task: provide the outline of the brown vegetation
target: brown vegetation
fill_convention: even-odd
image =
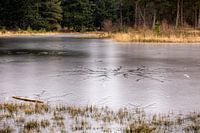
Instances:
[[[80,107],[78,106],[54,105],[48,106],[50,105],[35,103],[0,103],[0,133],[10,133],[19,131],[24,133],[35,132],[65,132],[67,131],[72,132],[109,132],[142,133],[172,132],[200,132],[200,113],[196,112],[185,114],[181,114],[177,115],[172,113],[164,115],[154,115],[146,114],[143,109],[139,108],[123,108],[115,111],[107,107],[85,106]],[[31,113],[26,113],[26,110],[30,110]]]
[[[18,30],[20,31],[13,31],[1,30],[0,33],[0,37],[4,37],[17,36],[32,36],[36,35],[41,36],[52,35],[56,35],[61,33],[59,32],[53,32],[39,31],[32,30],[30,31]]]
[[[41,36],[45,36],[63,34],[80,34],[80,36],[74,36],[74,38],[91,39],[99,39],[110,38],[118,42],[143,42],[162,43],[199,43],[200,41],[200,30],[189,28],[181,29],[177,29],[174,27],[168,26],[170,25],[161,24],[161,26],[156,28],[153,30],[144,28],[134,29],[130,28],[126,28],[126,30],[121,30],[124,32],[119,32],[115,30],[111,32],[100,32],[96,31],[79,33],[77,32],[52,32],[28,31],[19,31],[21,32],[13,31],[7,31],[3,32],[3,31],[0,32],[0,36],[35,36],[33,35]]]
[[[168,29],[159,31],[159,28],[158,31],[157,31],[146,29],[139,30],[137,29],[135,29],[130,30],[126,33],[116,33],[112,34],[112,39],[119,42],[148,42],[161,43],[159,42],[168,43],[199,43],[200,41],[200,32],[199,30],[191,29]]]

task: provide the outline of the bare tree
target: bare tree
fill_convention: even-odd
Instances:
[[[123,6],[122,0],[120,0],[120,27],[124,26],[123,25],[123,14],[122,10]]]
[[[138,11],[140,23],[141,24],[144,26],[142,27],[146,27],[146,7],[145,6],[143,7],[139,5],[138,4],[138,9],[139,13]]]
[[[135,20],[134,23],[135,21],[134,25],[135,29],[138,25],[138,1],[136,1],[135,4],[135,16],[134,14],[135,18]]]
[[[185,26],[184,25],[184,21],[183,10],[183,0],[181,0],[180,5],[180,11],[181,9],[180,13],[180,17],[181,27]]]
[[[177,29],[179,25],[180,13],[180,0],[177,0],[177,9],[176,22],[176,27]]]
[[[200,7],[199,5],[198,14],[198,28],[200,28]]]
[[[155,8],[153,12],[153,16],[152,29],[156,28],[155,27],[156,21],[157,13],[156,15],[156,10]]]

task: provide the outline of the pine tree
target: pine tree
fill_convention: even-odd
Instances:
[[[40,23],[41,18],[39,12],[40,1],[38,0],[26,0],[23,8],[24,12],[24,13],[21,25],[20,27],[24,27],[22,28],[27,29],[29,27],[31,27],[33,29],[41,30]]]
[[[95,5],[95,7],[94,18],[95,16],[94,20],[95,18],[94,22],[95,26],[100,28],[100,30],[101,30],[103,26],[103,22],[107,20],[109,20],[113,22],[115,22],[117,19],[117,5],[115,0],[96,0],[94,1]]]
[[[69,29],[72,28],[73,30],[80,31],[91,29],[93,28],[93,7],[92,9],[93,5],[89,0],[65,0],[62,5],[64,10],[64,14],[63,25],[68,27]]]
[[[61,4],[61,0],[41,0],[41,1],[40,5],[41,4],[39,8],[39,12],[41,19],[40,23],[41,27],[45,28],[47,30],[58,30],[60,27],[61,22],[62,18],[62,11]]]
[[[10,29],[14,29],[18,27],[19,27],[20,23],[22,19],[23,13],[23,9],[20,7],[23,7],[23,2],[22,2],[19,0],[7,0],[5,1],[1,0],[1,22],[3,26],[5,26]]]

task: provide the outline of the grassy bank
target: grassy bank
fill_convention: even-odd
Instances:
[[[59,132],[59,131],[63,133],[68,132],[113,132],[138,133],[142,133],[175,132],[186,132],[184,133],[194,132],[195,133],[200,132],[200,112],[194,112],[186,114],[185,115],[181,114],[176,115],[172,113],[168,114],[152,114],[147,115],[142,109],[136,108],[124,108],[117,110],[113,110],[107,107],[85,106],[80,107],[80,106],[55,105],[42,104],[36,103],[21,103],[5,102],[0,104],[0,133],[7,133],[18,132],[22,133],[39,132],[37,133],[44,132]]]
[[[189,29],[170,29],[163,31],[157,31],[146,29],[132,29],[130,30],[126,33],[116,33],[112,34],[112,39],[119,42],[153,42],[157,43],[161,42],[166,43],[199,43],[200,41],[200,30],[191,29],[187,28]]]
[[[0,37],[19,36],[35,36],[33,35],[42,36],[54,35],[63,34],[80,34],[80,36],[73,36],[76,38],[91,39],[89,38],[95,39],[110,38],[118,42],[143,42],[162,43],[200,43],[200,30],[190,29],[192,28],[184,29],[170,29],[159,31],[152,30],[148,29],[144,29],[142,28],[140,29],[130,29],[126,31],[128,32],[102,32],[98,31],[88,32],[56,32],[36,31],[30,30],[25,31],[19,30],[21,31],[10,31],[4,30],[6,31],[0,31]]]
[[[91,32],[60,32],[62,31],[54,32],[56,31],[52,32],[43,31],[41,30],[42,31],[28,30],[24,31],[24,30],[15,31],[1,30],[0,31],[0,37],[5,37],[22,36],[48,36],[52,35],[67,34],[76,34],[76,35],[80,34],[80,36],[73,36],[76,38],[91,39],[89,38],[94,39],[111,38],[111,34],[110,34],[106,32],[95,32],[97,31]]]
[[[61,34],[61,32],[53,32],[41,31],[43,30],[39,31],[35,31],[33,30],[27,31],[29,30],[25,31],[23,30],[15,31],[1,30],[0,33],[0,37],[5,37],[20,36],[30,36],[37,35],[41,36],[46,35],[52,35]]]

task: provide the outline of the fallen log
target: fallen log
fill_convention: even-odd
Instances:
[[[14,96],[11,98],[18,100],[29,102],[40,103],[45,103],[43,101],[32,99],[25,98],[21,97]]]

